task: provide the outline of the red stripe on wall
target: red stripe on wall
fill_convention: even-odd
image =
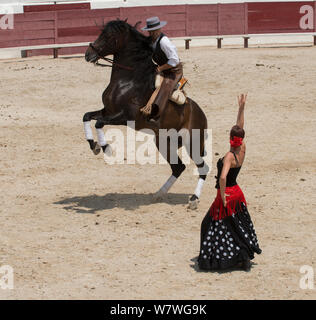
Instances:
[[[57,12],[57,16],[58,20],[66,19],[71,20],[69,19],[88,18],[92,18],[99,17],[107,19],[109,17],[112,19],[120,18],[120,12],[119,8],[114,8],[116,9],[106,9],[88,10],[86,9],[82,10],[80,9],[72,11],[59,11]]]
[[[90,3],[79,3],[77,4],[63,4],[43,5],[29,5],[23,6],[25,14],[27,12],[38,12],[66,10],[86,9],[90,9]]]
[[[65,37],[69,37],[74,36],[78,37],[79,36],[96,36],[100,33],[100,29],[98,27],[94,26],[88,26],[90,27],[85,27],[63,28],[58,29],[58,38]]]

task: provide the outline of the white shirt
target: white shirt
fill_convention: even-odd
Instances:
[[[160,45],[161,49],[165,54],[168,59],[167,63],[173,67],[174,67],[179,64],[179,59],[175,45],[171,43],[171,42],[167,36],[163,36],[160,41]],[[153,48],[155,51],[159,37],[158,38],[153,44]]]

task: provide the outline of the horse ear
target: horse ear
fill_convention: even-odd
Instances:
[[[94,22],[97,28],[101,30],[102,32],[102,29],[97,23],[95,19]]]
[[[136,24],[134,26],[135,29],[137,29],[141,23],[141,21],[140,21],[136,22]]]
[[[126,23],[127,23],[128,18],[124,19],[126,20],[121,20],[118,18],[117,17],[117,21],[122,21]]]

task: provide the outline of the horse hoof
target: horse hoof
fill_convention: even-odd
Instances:
[[[108,145],[110,144],[106,145],[105,149],[103,150],[104,154],[104,161],[107,162],[107,159],[112,156],[112,149],[110,145]]]
[[[95,143],[94,148],[92,150],[95,155],[98,155],[100,153],[101,149],[100,145],[96,142]]]
[[[198,207],[199,200],[196,196],[192,196],[189,200],[188,209],[192,210],[196,210]]]
[[[153,194],[153,200],[156,201],[160,201],[162,200],[165,193],[161,192],[163,191],[159,191]]]

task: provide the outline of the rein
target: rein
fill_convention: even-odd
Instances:
[[[95,46],[91,43],[90,42],[89,47],[91,47],[97,55],[99,60],[100,59],[101,59],[106,61],[111,64],[101,64],[97,62],[96,63],[97,66],[106,67],[112,67],[116,66],[123,69],[130,70],[130,71],[134,70],[134,68],[127,66],[114,62],[114,60],[109,58],[107,58],[101,55],[98,49],[94,47]]]

